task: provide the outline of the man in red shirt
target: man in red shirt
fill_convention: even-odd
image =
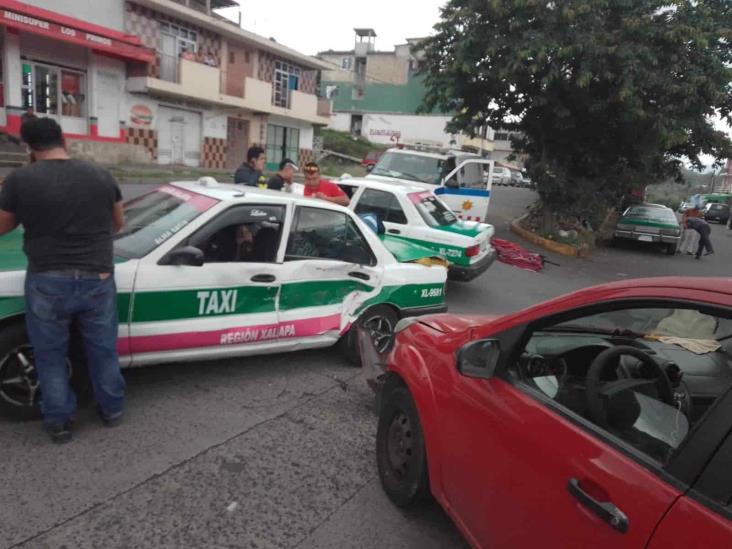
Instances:
[[[344,191],[336,184],[330,181],[320,178],[320,170],[318,164],[314,162],[310,162],[305,165],[304,171],[305,177],[305,183],[304,196],[309,197],[313,197],[328,201],[343,206],[349,206],[350,200]]]

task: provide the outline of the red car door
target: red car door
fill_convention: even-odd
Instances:
[[[589,366],[603,349],[611,349],[615,346],[597,335],[577,333],[578,327],[545,326],[528,337],[499,335],[503,365],[498,377],[482,378],[465,376],[454,368],[440,370],[441,379],[433,379],[440,420],[439,478],[432,489],[473,545],[484,547],[528,547],[587,548],[645,547],[666,513],[673,509],[729,430],[732,413],[732,398],[729,391],[692,431],[684,413],[654,397],[632,391],[638,405],[627,428],[636,436],[641,429],[641,443],[625,434],[612,434],[587,418],[586,407],[590,375]],[[662,309],[641,308],[576,318],[571,322],[591,324],[598,334],[603,322],[656,322],[669,314]],[[524,366],[518,367],[517,350],[549,358],[553,348],[565,357],[563,379],[543,373],[528,378]],[[673,436],[670,442],[658,453],[660,439]],[[524,341],[522,349],[511,348],[511,341]],[[553,378],[557,386],[554,395],[547,380]],[[617,362],[607,362],[614,372],[620,369]],[[572,375],[577,381],[573,386],[566,381]],[[581,354],[566,355],[580,348]],[[638,380],[622,379],[619,384]]]
[[[454,388],[457,397],[443,411],[444,424],[448,425],[441,470],[442,484],[449,509],[473,544],[482,547],[607,548],[644,547],[661,518],[681,494],[679,489],[659,479],[654,473],[501,379],[484,380],[459,377]],[[577,480],[580,489],[599,502],[611,502],[627,517],[627,529],[624,533],[604,521],[569,491],[569,484]]]
[[[732,463],[732,435],[728,435],[726,440],[709,464],[692,490],[684,498],[679,498],[654,533],[648,549],[666,549],[674,547],[702,547],[706,549],[727,548],[732,547],[732,475],[729,470]]]

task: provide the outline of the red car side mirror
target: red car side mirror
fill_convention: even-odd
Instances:
[[[460,373],[467,377],[487,379],[494,375],[501,354],[500,343],[497,339],[482,339],[468,343],[459,350],[457,354],[457,366]]]

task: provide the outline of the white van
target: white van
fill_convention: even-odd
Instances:
[[[494,162],[483,158],[478,155],[459,151],[435,151],[393,148],[385,152],[370,172],[367,179],[397,184],[417,185],[432,191],[453,210],[460,219],[485,222],[490,200]],[[488,179],[484,178],[484,170],[488,171]]]

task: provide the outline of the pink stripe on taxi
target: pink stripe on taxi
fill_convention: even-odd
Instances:
[[[154,352],[215,346],[238,345],[243,344],[319,335],[332,330],[340,330],[340,313],[324,317],[261,325],[242,327],[233,327],[225,329],[204,332],[200,331],[124,338],[118,341],[118,352],[122,355],[137,353]]]

